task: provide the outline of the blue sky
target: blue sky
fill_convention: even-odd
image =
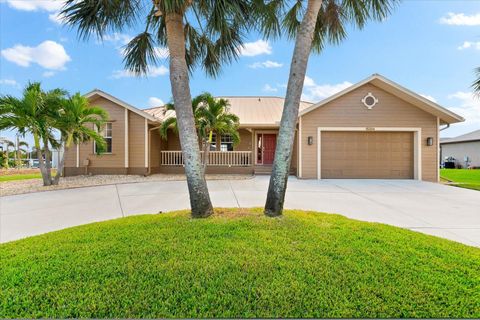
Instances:
[[[371,22],[362,31],[350,28],[348,38],[337,46],[327,46],[320,55],[311,55],[304,92],[304,99],[316,102],[374,73],[379,73],[418,93],[429,97],[468,119],[465,123],[455,125],[443,132],[443,136],[455,136],[480,128],[480,101],[472,98],[470,85],[474,79],[474,68],[480,66],[480,1],[403,1],[389,18],[382,22]],[[0,93],[19,96],[27,81],[41,81],[45,89],[61,87],[70,91],[85,93],[95,88],[101,89],[139,108],[145,108],[171,99],[171,94],[166,59],[153,70],[148,78],[135,78],[123,70],[121,48],[138,30],[125,30],[120,33],[108,35],[102,42],[92,37],[89,41],[79,40],[75,31],[59,24],[56,14],[60,5],[58,0],[0,0]],[[207,78],[200,69],[191,78],[192,95],[208,90],[215,95],[269,95],[284,96],[293,44],[288,40],[266,41],[257,34],[250,34],[239,61],[225,67],[221,75],[215,79]],[[12,137],[12,133],[1,131],[0,136]],[[164,48],[158,48],[159,56],[165,55]]]

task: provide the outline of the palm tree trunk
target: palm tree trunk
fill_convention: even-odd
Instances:
[[[36,150],[38,161],[39,159],[39,168],[42,176],[43,184],[44,186],[48,186],[51,185],[51,179],[49,179],[43,158],[43,157],[40,145],[40,140],[37,134],[34,133],[34,142]]]
[[[193,217],[206,217],[212,214],[213,210],[202,168],[200,150],[195,125],[194,116],[192,111],[188,69],[185,57],[185,44],[183,18],[182,14],[172,13],[167,13],[165,19],[166,24],[167,42],[170,54],[170,78],[179,134],[180,142],[185,164],[185,170],[189,191],[191,208]]]
[[[58,185],[59,183],[60,176],[62,175],[64,167],[65,159],[65,155],[68,151],[68,148],[66,144],[64,146],[64,150],[62,154],[61,158],[58,165],[56,175],[54,176],[52,184],[54,185]],[[58,149],[61,150],[61,148]]]
[[[204,174],[206,174],[206,172],[209,160],[209,156],[210,146],[211,144],[209,140],[206,140],[204,144],[204,150],[203,154],[204,158],[203,165]]]
[[[48,144],[48,139],[44,138],[44,143],[45,161],[45,168],[46,176],[49,181],[49,185],[53,184],[52,183],[51,172],[51,163],[50,152]]]
[[[317,17],[322,4],[322,0],[309,0],[304,17],[299,27],[295,44],[293,55],[291,62],[288,84],[276,147],[275,156],[264,212],[268,216],[278,216],[282,214],[293,149],[294,139],[299,107],[305,76],[307,66],[312,44]]]

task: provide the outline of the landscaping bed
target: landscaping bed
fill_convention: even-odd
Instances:
[[[8,181],[0,182],[0,196],[3,196],[36,192],[54,190],[103,185],[126,183],[157,181],[172,181],[185,180],[186,178],[184,174],[153,174],[149,176],[129,175],[84,175],[61,178],[59,184],[59,185],[45,187],[40,177],[35,179]],[[223,180],[248,179],[254,177],[251,175],[206,174],[206,180]]]
[[[365,317],[436,317],[480,317],[480,250],[454,242],[386,225],[356,221],[338,215],[288,210],[283,218],[265,218],[259,209],[217,209],[215,215],[206,219],[191,219],[186,211],[155,215],[136,216],[76,227],[0,245],[0,318],[74,318],[241,317]]]

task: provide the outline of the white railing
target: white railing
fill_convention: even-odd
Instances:
[[[209,157],[208,166],[252,166],[252,151],[209,151]],[[180,166],[184,164],[182,152],[180,151],[161,151],[161,165],[166,166]],[[201,151],[203,161],[203,150],[202,153]]]

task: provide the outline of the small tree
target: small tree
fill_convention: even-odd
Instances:
[[[59,89],[55,89],[44,93],[39,82],[34,82],[27,85],[23,92],[23,97],[20,99],[9,95],[5,96],[0,96],[0,130],[15,130],[22,136],[29,134],[33,135],[35,148],[37,151],[37,155],[44,185],[46,186],[51,185],[52,181],[51,176],[51,167],[49,145],[56,147],[58,146],[54,136],[53,120],[51,116],[51,110],[56,109],[64,98],[66,91]],[[45,162],[42,153],[42,148],[45,152]]]
[[[51,184],[58,185],[60,176],[63,171],[65,160],[65,155],[72,144],[80,144],[89,141],[94,140],[98,149],[102,151],[105,147],[105,139],[98,133],[108,119],[108,115],[104,109],[90,105],[88,99],[77,92],[75,95],[63,101],[60,107],[53,115],[53,126],[60,131],[61,135],[59,147],[64,151],[59,163],[56,174]]]
[[[234,146],[240,142],[240,137],[238,132],[239,124],[239,118],[235,115],[228,112],[228,100],[224,99],[216,99],[209,93],[204,93],[192,99],[192,108],[195,120],[195,125],[197,129],[198,135],[201,142],[204,155],[203,164],[203,171],[206,172],[206,168],[208,164],[209,153],[212,140],[213,134],[220,135],[231,135]],[[165,119],[160,128],[160,133],[163,139],[167,139],[168,135],[168,130],[171,129],[175,132],[178,132],[177,121],[176,117],[171,117]],[[165,112],[170,111],[175,111],[174,104],[167,104],[165,107]]]

